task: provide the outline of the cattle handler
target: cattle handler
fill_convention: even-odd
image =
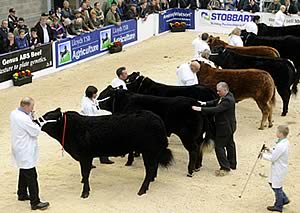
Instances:
[[[32,121],[33,117],[34,101],[31,97],[24,97],[20,103],[20,107],[10,113],[10,119],[12,138],[12,155],[19,170],[18,190],[17,193],[19,201],[25,201],[30,200],[31,208],[33,211],[38,209],[43,210],[49,208],[49,202],[41,202],[39,196],[39,188],[37,178],[36,166],[38,158],[38,147],[37,138],[41,131],[41,127],[37,124]]]

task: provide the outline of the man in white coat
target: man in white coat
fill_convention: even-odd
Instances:
[[[260,16],[255,15],[255,17],[254,15],[252,21],[248,22],[244,25],[244,28],[249,34],[250,32],[255,34],[256,36],[258,32],[258,28],[257,24],[258,24],[260,20]]]
[[[127,79],[128,75],[126,67],[121,67],[116,70],[116,72],[117,78],[114,78],[111,83],[112,87],[115,88],[120,88],[121,85],[123,87],[121,88],[127,90],[127,89],[125,81]]]
[[[210,50],[210,48],[207,42],[209,37],[208,33],[203,33],[200,37],[200,35],[195,39],[193,40],[192,45],[194,47],[195,53],[194,57],[196,58],[200,56],[202,52],[206,49]]]
[[[82,99],[81,106],[81,114],[87,116],[98,116],[112,114],[107,111],[103,110],[100,109],[96,100],[97,96],[98,89],[96,87],[92,86],[89,86],[86,88],[85,95]],[[109,159],[109,158],[105,156],[101,156],[99,159],[101,164],[113,164],[114,162],[110,160]],[[96,166],[92,165],[92,168],[96,168]]]
[[[275,14],[275,18],[274,25],[272,26],[279,27],[284,26],[285,18],[286,17],[285,13],[286,9],[285,5],[281,5],[280,8],[280,10]]]
[[[41,131],[41,127],[37,124],[32,121],[32,114],[34,106],[34,100],[29,97],[24,97],[20,103],[20,107],[10,113],[10,120],[12,139],[12,156],[19,170],[18,190],[17,192],[19,201],[30,200],[31,208],[33,210],[40,209],[44,209],[48,208],[49,204],[48,202],[41,202],[39,196],[39,188],[37,178],[36,166],[38,159],[38,145],[37,140],[39,135]],[[29,196],[28,193],[28,189],[29,191]]]
[[[189,86],[198,84],[198,79],[196,74],[200,69],[200,65],[198,62],[194,61],[193,60],[190,64],[186,63],[179,66],[176,71],[177,76],[178,80],[178,86]]]
[[[288,154],[289,142],[287,136],[289,132],[289,128],[284,125],[280,125],[282,126],[278,126],[277,133],[277,137],[278,139],[275,144],[272,148],[272,150],[266,148],[266,152],[262,154],[263,159],[267,160],[272,162],[271,167],[271,172],[269,176],[269,183],[275,193],[276,202],[273,206],[269,206],[266,208],[270,211],[282,212],[283,206],[288,204],[290,202],[287,196],[283,190],[283,180],[287,173],[288,169]]]

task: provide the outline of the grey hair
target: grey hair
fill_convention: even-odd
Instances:
[[[34,103],[34,102],[33,98],[29,97],[24,97],[20,102],[20,106],[22,107],[30,105]]]
[[[285,136],[283,137],[287,137],[287,136],[289,133],[289,127],[286,125],[279,125],[277,129],[279,129],[277,130]]]
[[[219,86],[223,88],[227,91],[229,91],[229,87],[227,83],[225,82],[219,82],[217,85],[218,88]]]
[[[202,57],[206,58],[207,55],[209,57],[211,53],[212,52],[208,49],[204,49],[201,54],[201,58]]]

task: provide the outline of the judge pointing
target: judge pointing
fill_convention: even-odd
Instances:
[[[236,151],[234,139],[233,135],[236,129],[235,104],[235,100],[233,94],[229,92],[229,88],[226,82],[221,82],[217,84],[217,92],[220,98],[212,101],[204,102],[198,101],[203,107],[192,106],[193,110],[200,111],[204,114],[210,115],[214,115],[215,119],[216,130],[215,149],[216,154],[220,167],[220,169],[216,171],[216,176],[224,176],[228,174],[231,169],[235,170],[237,165],[236,156]]]
[[[20,107],[13,111],[10,115],[10,120],[12,136],[12,154],[17,166],[19,170],[18,190],[17,192],[19,201],[23,201],[30,200],[31,208],[32,210],[43,209],[41,210],[48,208],[49,204],[48,202],[41,202],[39,196],[39,188],[37,178],[36,166],[38,158],[38,147],[37,138],[41,131],[41,127],[37,124],[32,121],[32,114],[34,106],[34,100],[29,97],[24,97],[20,103]]]

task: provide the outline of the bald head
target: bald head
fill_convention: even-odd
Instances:
[[[20,106],[25,112],[29,113],[33,111],[34,106],[34,102],[33,98],[29,97],[25,97],[21,100],[20,105]]]
[[[196,61],[192,61],[190,65],[190,67],[193,73],[197,73],[200,69],[200,64]]]

